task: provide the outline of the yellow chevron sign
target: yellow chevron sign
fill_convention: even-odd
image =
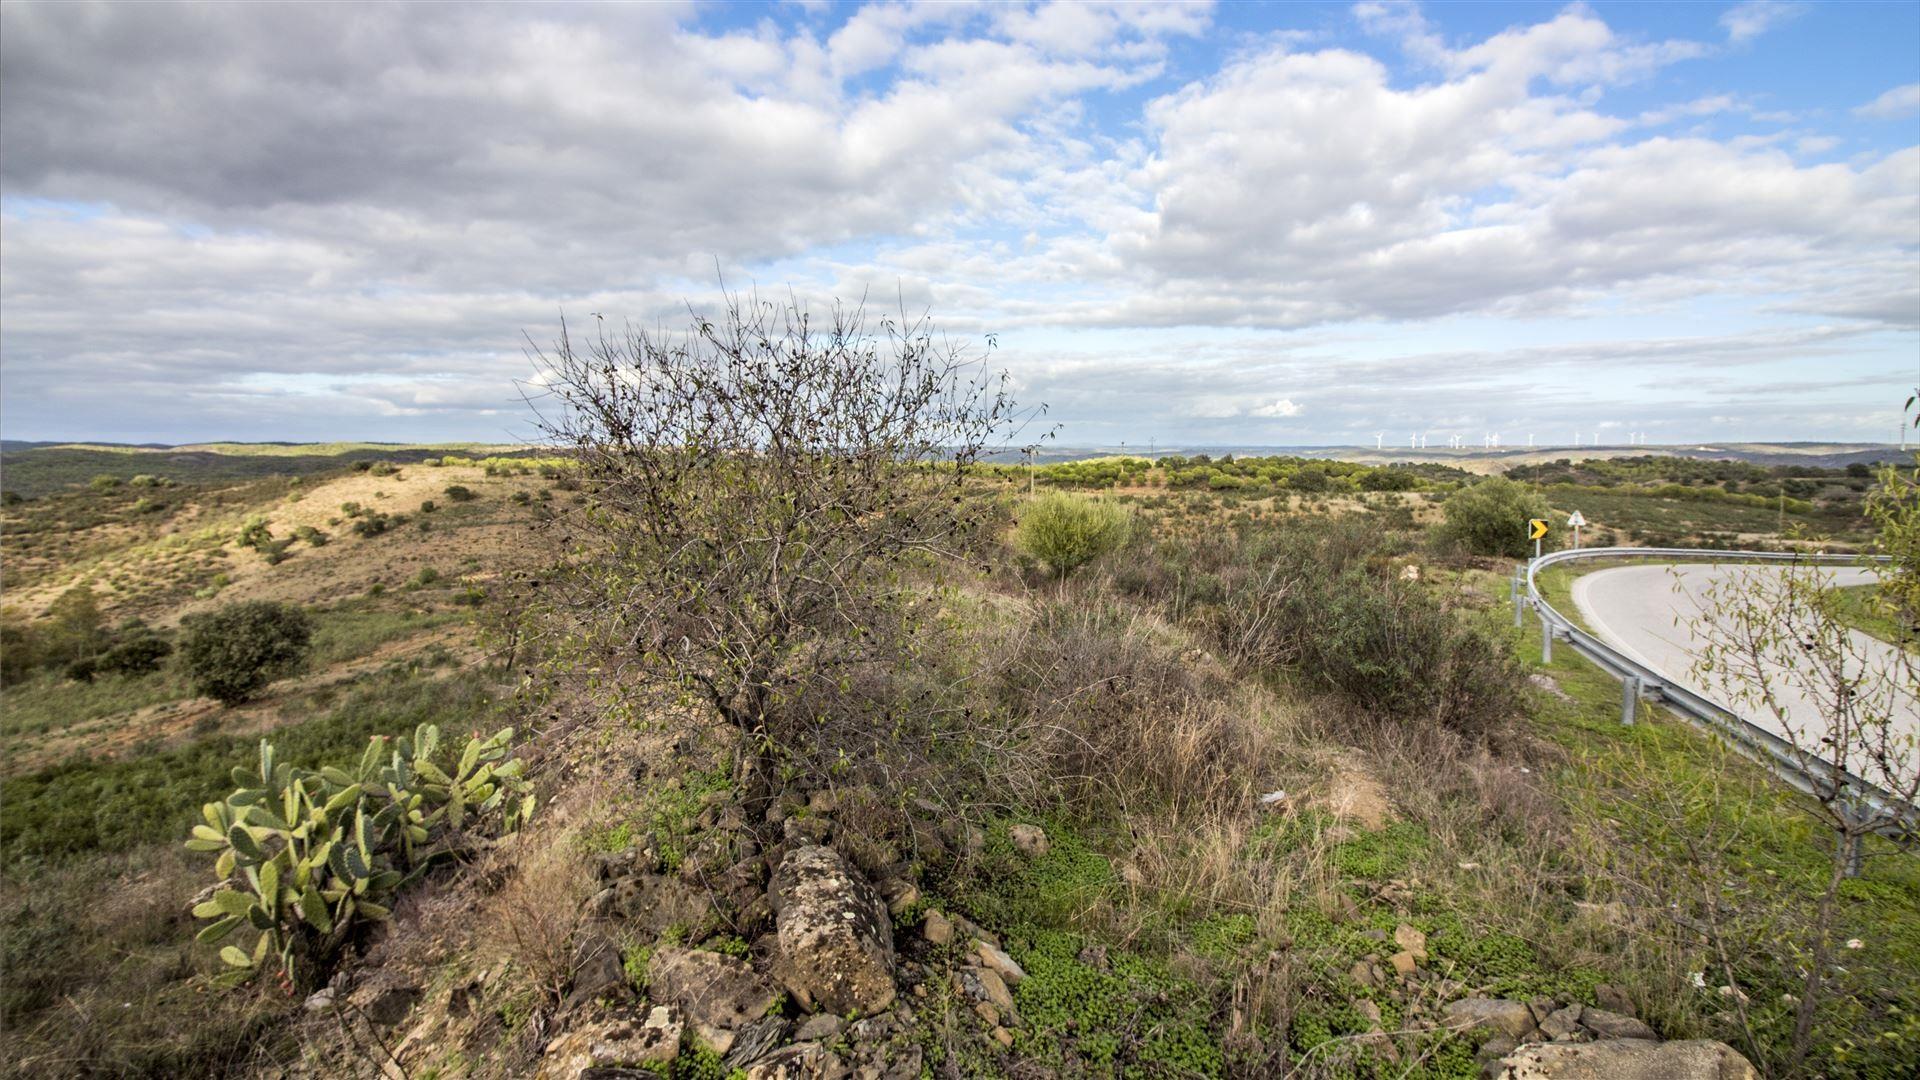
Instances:
[[[1528,539],[1533,540],[1543,539],[1548,530],[1548,522],[1543,519],[1530,519],[1529,523],[1530,529]]]

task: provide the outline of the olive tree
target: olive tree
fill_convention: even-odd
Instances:
[[[1019,420],[1005,380],[921,319],[868,319],[863,306],[838,304],[819,319],[795,298],[778,303],[732,295],[714,319],[695,312],[684,332],[599,326],[583,341],[564,324],[552,347],[533,350],[540,429],[577,461],[587,503],[555,521],[565,547],[547,606],[562,617],[565,639],[600,654],[612,679],[630,672],[679,686],[745,735],[758,756],[791,743],[806,723],[787,706],[813,680],[837,680],[900,640],[889,632],[913,605],[912,573],[966,536],[982,508],[963,490],[982,455],[1012,434]]]
[[[1532,518],[1546,518],[1550,511],[1544,499],[1522,484],[1504,477],[1490,477],[1462,489],[1445,499],[1442,507],[1444,519],[1439,531],[1441,536],[1478,554],[1525,558],[1531,553],[1531,542],[1527,538],[1527,521]]]

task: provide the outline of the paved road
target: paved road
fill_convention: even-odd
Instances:
[[[1690,671],[1701,644],[1689,623],[1701,619],[1709,586],[1746,574],[1778,574],[1782,569],[1762,564],[1639,564],[1601,570],[1575,578],[1572,590],[1573,603],[1593,631],[1610,645],[1695,692],[1732,707],[1756,725],[1784,735],[1780,722],[1766,710],[1733,702],[1724,686],[1708,684]],[[1852,635],[1869,668],[1887,679],[1895,678],[1895,647],[1856,631]],[[1901,720],[1906,731],[1920,735],[1920,693],[1911,666],[1905,669]],[[1797,725],[1815,723],[1819,709],[1799,693],[1778,693],[1788,720]],[[1875,580],[1872,568],[1822,568],[1839,585],[1867,584]],[[1785,681],[1776,682],[1777,693]]]

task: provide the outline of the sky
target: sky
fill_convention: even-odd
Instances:
[[[1570,442],[1891,441],[1920,372],[1920,3],[1406,4],[1352,4],[193,5],[10,2],[0,7],[0,431],[7,439],[512,441],[534,437],[521,400],[529,345],[594,316],[672,327],[738,289],[931,317],[942,331],[998,368],[1066,446],[1395,444]]]

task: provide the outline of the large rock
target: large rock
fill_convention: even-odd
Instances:
[[[649,993],[656,1001],[680,1007],[701,1038],[717,1051],[723,1053],[732,1047],[734,1033],[767,1016],[777,999],[777,992],[744,961],[711,951],[666,947],[655,950],[649,964]]]
[[[1612,1039],[1589,1043],[1526,1044],[1500,1060],[1491,1071],[1496,1080],[1759,1080],[1759,1074],[1743,1056],[1726,1044],[1705,1039],[1662,1043],[1636,1039]]]
[[[812,844],[788,852],[774,876],[772,892],[780,948],[776,972],[798,1002],[811,1011],[876,1013],[887,1008],[896,996],[891,921],[876,891],[832,849]]]
[[[1446,1027],[1465,1032],[1482,1032],[1505,1035],[1519,1041],[1535,1028],[1535,1019],[1527,1004],[1511,1000],[1484,998],[1467,998],[1450,1003],[1445,1010]]]
[[[818,1042],[803,1042],[793,1044],[775,1051],[746,1068],[746,1080],[836,1080],[846,1074],[846,1068],[837,1056]]]

